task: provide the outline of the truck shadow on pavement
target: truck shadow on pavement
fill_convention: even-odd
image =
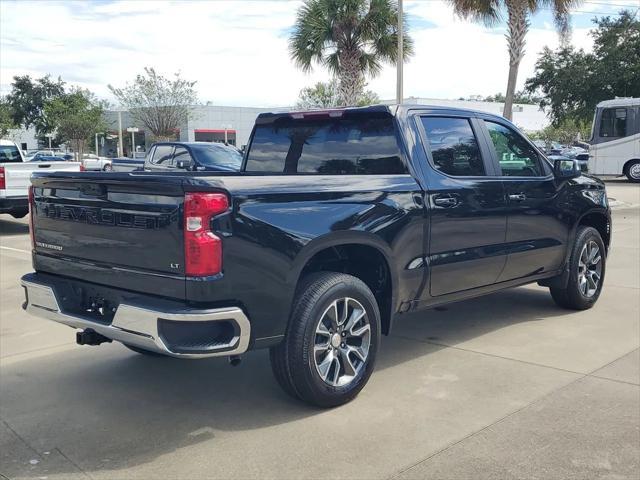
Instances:
[[[146,357],[129,351],[118,344],[99,347],[81,347],[14,363],[2,368],[2,418],[20,438],[38,452],[58,450],[87,472],[106,470],[110,471],[142,465],[175,450],[210,440],[212,452],[215,456],[219,435],[229,439],[228,433],[266,428],[300,420],[327,412],[295,401],[281,391],[271,373],[267,350],[248,353],[239,367],[228,367],[225,359],[192,361]],[[376,370],[402,368],[402,363],[432,354],[436,351],[509,326],[569,314],[555,306],[545,288],[518,288],[405,317],[395,325],[392,338],[383,338]],[[35,468],[26,457],[4,467],[19,470],[4,472],[7,476],[69,474],[79,471],[70,462],[44,457]],[[354,402],[371,401],[362,396]]]
[[[27,223],[22,223],[15,221],[6,220],[0,218],[0,237],[5,236],[21,235],[29,233],[29,227]]]

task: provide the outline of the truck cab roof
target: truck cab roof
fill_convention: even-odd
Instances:
[[[394,116],[405,114],[411,110],[419,110],[439,112],[443,113],[480,116],[484,118],[510,122],[501,116],[481,111],[456,107],[442,106],[423,104],[394,104],[386,105],[381,104],[361,107],[343,107],[294,111],[265,112],[258,115],[256,124],[269,123],[279,118],[292,118],[297,119],[325,116],[339,118],[346,114],[388,113]]]

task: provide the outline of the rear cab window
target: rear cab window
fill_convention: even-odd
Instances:
[[[22,158],[18,149],[15,145],[0,145],[0,163],[13,163],[22,162]]]
[[[257,124],[247,155],[245,172],[252,172],[282,174],[348,175],[403,174],[408,172],[402,159],[393,118],[390,114],[381,112],[346,112],[337,117],[314,114],[307,118],[279,117],[269,123]]]

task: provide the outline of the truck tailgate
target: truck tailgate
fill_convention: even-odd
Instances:
[[[54,171],[79,171],[81,165],[76,162],[64,162],[21,162],[3,163],[5,183],[5,195],[8,197],[18,196],[27,197],[31,174],[39,171],[43,172]]]
[[[75,175],[49,175],[33,178],[34,192],[33,215],[35,249],[34,262],[37,270],[122,288],[184,299],[184,244],[182,224],[182,205],[184,201],[184,192],[180,181],[169,182],[162,178],[149,176],[134,177],[128,174],[85,173]]]

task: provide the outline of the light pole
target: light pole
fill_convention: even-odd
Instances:
[[[96,133],[95,136],[95,148],[96,156],[99,156],[99,150],[98,137],[100,134],[101,133]]]
[[[118,110],[118,129],[119,149],[118,156],[122,156],[124,155],[123,146],[122,123],[122,111]]]
[[[44,136],[48,138],[48,143],[49,149],[52,149],[52,139],[54,135],[52,133],[48,133]]]
[[[228,124],[227,124],[225,125],[224,126],[224,139],[225,145],[228,145],[228,130],[232,128],[232,125]]]
[[[403,101],[403,7],[402,0],[398,0],[398,45],[397,68],[397,88],[396,103],[400,105]]]
[[[129,127],[128,126],[127,131],[131,133],[132,145],[132,154],[131,158],[135,158],[135,149],[136,151],[135,144],[135,134],[140,130],[136,127]]]

